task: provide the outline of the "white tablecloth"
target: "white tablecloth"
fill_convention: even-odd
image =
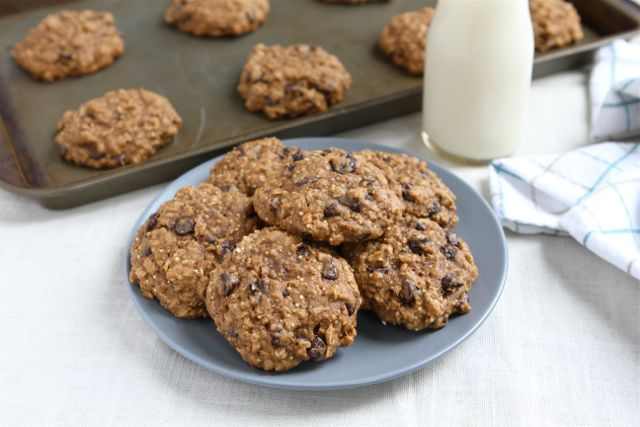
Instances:
[[[277,391],[230,381],[192,364],[165,346],[144,322],[130,301],[124,272],[125,244],[135,219],[162,187],[158,186],[68,211],[49,211],[28,200],[0,190],[0,426],[36,425],[77,426],[83,425],[136,426],[202,425],[347,426],[395,425],[420,426],[555,426],[637,426],[640,413],[640,284],[567,238],[509,235],[510,274],[506,291],[490,319],[462,346],[416,374],[389,383],[356,390],[325,393],[308,393]],[[558,152],[584,143],[588,139],[585,76],[579,72],[536,81],[531,104],[529,141],[521,153]],[[420,118],[417,114],[347,133],[351,136],[408,148],[426,154],[419,138]],[[479,190],[487,191],[486,168],[450,166]]]

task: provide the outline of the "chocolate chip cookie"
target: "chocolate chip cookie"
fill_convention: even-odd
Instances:
[[[445,326],[450,316],[467,313],[471,308],[468,301],[468,293],[478,275],[477,268],[467,244],[452,232],[443,229],[430,219],[404,221],[389,227],[381,239],[355,245],[344,250],[348,255],[366,306],[375,312],[380,319],[390,324],[399,325],[411,330],[436,329]]]
[[[402,154],[382,152],[366,150],[358,154],[367,159],[381,170],[398,196],[402,199],[405,207],[405,216],[411,216],[417,218],[430,218],[445,228],[451,228],[457,224],[458,219],[456,211],[455,196],[451,191],[438,177],[434,172],[429,169],[427,163],[414,157]]]
[[[55,141],[59,146],[64,159],[75,164],[97,169],[110,168],[142,163],[156,153],[158,149],[170,143],[178,132],[182,125],[182,120],[167,99],[155,93],[142,89],[120,89],[106,94],[82,104],[79,109],[65,112],[58,124]]]
[[[223,191],[207,183],[194,187],[187,187],[180,190],[173,199],[162,205],[159,210],[148,219],[138,232],[130,253],[131,268],[130,282],[138,285],[145,297],[158,300],[162,306],[178,318],[194,318],[207,316],[203,300],[208,281],[210,271],[228,255],[242,237],[252,232],[256,226],[256,218],[249,198],[237,191]]]
[[[241,75],[238,90],[245,101],[246,110],[253,112],[262,112],[269,118],[295,117],[308,114],[327,111],[329,107],[342,101],[352,82],[351,76],[337,57],[318,47],[301,44],[288,46],[258,44],[253,49],[246,62]]]
[[[537,51],[543,53],[558,48],[569,46],[583,39],[584,35],[581,24],[581,19],[574,6],[574,5],[564,0],[530,0],[530,6],[535,38],[535,46]]]
[[[71,76],[80,76],[93,73],[110,65],[124,52],[124,42],[115,25],[114,18],[111,13],[88,10],[80,11],[64,11],[49,15],[30,31],[24,40],[18,43],[12,51],[12,56],[18,64],[35,78],[49,82]]]
[[[284,145],[276,138],[265,138],[245,143],[236,147],[222,158],[212,169],[208,181],[221,188],[235,188],[250,196],[254,194],[255,190],[273,177],[281,175],[285,167],[304,158],[304,152],[298,148],[289,148]]]
[[[299,238],[271,228],[258,231],[244,238],[233,251],[212,274],[206,297],[207,308],[219,331],[250,365],[268,371],[286,371],[307,360],[320,361],[331,358],[339,347],[351,345],[356,337],[356,319],[361,299],[352,271],[346,261],[323,249],[309,245]]]
[[[258,188],[254,197],[254,205],[257,213],[265,222],[295,234],[307,236],[315,240],[326,242],[332,245],[377,238],[383,234],[385,227],[394,221],[402,213],[403,205],[390,186],[382,171],[358,153],[353,154],[337,149],[330,149],[319,152],[308,152],[302,160],[291,162],[282,175],[269,181],[265,186]]]
[[[403,68],[412,75],[422,75],[424,71],[425,49],[427,37],[427,33],[435,12],[433,8],[426,7],[418,10],[404,13],[393,17],[390,21],[384,28],[379,39],[379,46],[384,53],[390,58],[393,63]]]
[[[198,36],[209,36],[213,37],[230,36],[236,36],[254,31],[260,27],[266,20],[270,10],[269,0],[173,0],[165,12],[165,20],[168,24],[173,25],[182,31]]]

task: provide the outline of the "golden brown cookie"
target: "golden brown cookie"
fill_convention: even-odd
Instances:
[[[253,49],[246,62],[241,75],[238,90],[245,101],[245,106],[248,111],[255,112],[261,111],[270,119],[301,116],[308,114],[327,111],[329,107],[342,101],[352,82],[350,75],[338,58],[319,47],[300,44],[288,46],[258,44]]]
[[[270,10],[269,0],[172,0],[170,5],[165,12],[165,21],[183,31],[198,36],[209,36],[213,37],[228,36],[236,36],[254,31],[260,27],[266,20]]]
[[[307,360],[320,361],[331,358],[339,347],[351,345],[356,337],[357,312],[362,301],[352,271],[346,261],[323,249],[306,244],[299,238],[268,227],[244,238],[233,251],[212,274],[206,297],[207,308],[218,330],[250,365],[268,371],[286,371]]]
[[[530,6],[535,38],[535,46],[537,51],[543,53],[551,50],[568,46],[573,44],[583,39],[584,35],[581,24],[581,20],[573,4],[563,0],[530,0]]]
[[[304,159],[291,163],[282,175],[269,181],[257,190],[254,196],[254,206],[261,219],[268,223],[291,233],[305,236],[334,245],[350,242],[374,239],[382,235],[386,226],[394,222],[403,210],[402,202],[393,191],[382,171],[358,153],[352,154],[336,148],[322,151],[306,153]]]
[[[194,318],[207,316],[203,300],[208,281],[210,271],[228,255],[242,237],[254,231],[256,220],[250,200],[242,193],[235,191],[225,192],[207,183],[194,187],[187,187],[180,190],[173,199],[162,205],[139,230],[130,252],[131,269],[130,282],[139,286],[144,297],[158,300],[162,306],[178,318]]]
[[[422,75],[424,71],[425,49],[427,37],[427,33],[435,12],[433,8],[426,7],[415,11],[408,12],[395,16],[391,20],[384,28],[379,39],[379,45],[381,49],[391,60],[395,64],[403,68],[412,75]]]
[[[71,76],[80,76],[93,73],[110,65],[124,52],[124,42],[115,25],[114,18],[111,13],[88,10],[80,11],[64,11],[49,15],[31,30],[24,40],[18,43],[11,52],[15,61],[35,78],[47,81],[52,81]]]
[[[156,153],[158,149],[170,143],[178,132],[182,125],[182,121],[167,98],[143,89],[121,89],[109,92],[101,97],[88,101],[75,110],[65,112],[57,127],[55,143],[59,145],[64,159],[78,165],[94,168],[109,168],[142,163]]]
[[[378,240],[362,243],[344,249],[344,254],[348,256],[366,306],[375,312],[382,321],[395,325],[399,325],[411,330],[436,329],[445,326],[450,316],[467,313],[470,309],[468,293],[477,277],[478,272],[469,248],[466,243],[452,232],[446,231],[434,222],[427,219],[399,222],[388,228],[384,236]]]
[[[366,150],[359,153],[382,171],[399,198],[403,200],[405,211],[405,217],[409,216],[417,218],[429,218],[445,228],[453,228],[457,223],[458,219],[456,211],[455,196],[451,191],[438,177],[434,172],[429,169],[427,163],[417,158],[402,154]]]
[[[235,188],[251,197],[257,188],[262,186],[273,177],[281,175],[284,169],[293,162],[301,160],[304,156],[304,152],[297,148],[289,148],[284,145],[276,138],[266,138],[258,140],[251,141],[236,147],[222,158],[212,169],[208,181],[221,188]]]

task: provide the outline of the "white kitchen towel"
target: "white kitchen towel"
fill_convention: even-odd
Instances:
[[[591,137],[597,141],[613,140],[640,135],[640,44],[619,40],[599,50],[596,54],[595,66],[592,71],[590,81],[591,125]]]
[[[534,234],[568,234],[594,253],[640,280],[640,144],[614,143],[609,142],[589,146],[563,154],[495,160],[490,166],[489,171],[492,205],[503,226],[517,233]]]

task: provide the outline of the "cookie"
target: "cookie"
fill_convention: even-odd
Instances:
[[[111,65],[124,51],[124,42],[115,25],[112,13],[89,10],[82,11],[64,11],[49,15],[29,32],[25,39],[18,43],[12,51],[12,56],[18,64],[35,78],[49,82],[71,76],[80,76],[93,73]]]
[[[302,239],[271,228],[258,231],[244,238],[233,251],[212,274],[206,297],[207,308],[218,330],[250,365],[268,371],[286,371],[306,361],[321,361],[331,358],[339,347],[351,345],[356,337],[356,319],[361,300],[352,271],[346,261],[325,250],[306,244]]]
[[[145,297],[158,300],[163,307],[178,318],[195,318],[207,316],[204,297],[210,273],[235,247],[236,243],[256,228],[256,220],[250,199],[236,191],[225,192],[207,183],[194,187],[180,189],[173,199],[162,205],[139,230],[130,251],[130,282],[138,286]]]
[[[583,39],[584,35],[581,24],[581,19],[574,6],[574,5],[564,0],[530,0],[530,6],[535,39],[535,47],[538,52],[543,53],[550,51],[554,49],[569,46]]]
[[[458,220],[456,211],[455,196],[451,191],[428,166],[426,162],[407,155],[366,150],[359,154],[375,165],[382,171],[399,198],[403,200],[405,215],[417,218],[429,218],[445,228],[452,228],[457,224]]]
[[[172,0],[164,15],[165,20],[168,24],[173,25],[182,31],[198,36],[220,37],[225,36],[236,36],[254,31],[260,27],[266,20],[270,10],[269,0]]]
[[[468,301],[468,293],[479,274],[468,245],[453,233],[443,229],[436,223],[427,219],[402,221],[390,227],[381,239],[355,245],[345,249],[367,308],[375,312],[382,321],[416,331],[427,329],[437,329],[445,326],[450,316],[467,313],[471,308]]]
[[[182,120],[167,99],[155,93],[142,89],[120,89],[106,94],[82,104],[79,109],[65,112],[58,124],[55,141],[60,147],[63,158],[71,163],[96,169],[111,168],[142,163],[156,153],[158,149],[170,143],[178,132],[182,125]]]
[[[318,47],[300,44],[287,46],[258,44],[254,47],[245,64],[241,75],[238,90],[245,102],[246,109],[251,112],[262,112],[270,119],[301,116],[308,114],[327,111],[329,107],[342,101],[352,82],[351,76],[337,57]]]
[[[292,233],[305,236],[334,245],[376,238],[382,235],[385,227],[394,221],[403,210],[402,203],[391,188],[382,171],[359,154],[353,154],[337,149],[331,149],[318,152],[308,152],[302,160],[291,162],[282,175],[267,182],[265,186],[258,188],[254,196],[254,206],[258,214],[265,222]]]
[[[235,188],[251,197],[256,189],[275,176],[281,175],[284,169],[293,161],[301,160],[304,156],[303,151],[297,148],[291,149],[282,144],[277,138],[266,138],[245,143],[236,147],[222,158],[212,169],[208,181],[221,188]]]
[[[403,13],[392,18],[389,23],[385,26],[379,38],[379,46],[384,53],[388,56],[393,63],[400,67],[405,69],[409,74],[416,75],[422,75],[424,71],[425,49],[427,37],[427,33],[435,12],[433,8],[426,7],[419,10]]]

